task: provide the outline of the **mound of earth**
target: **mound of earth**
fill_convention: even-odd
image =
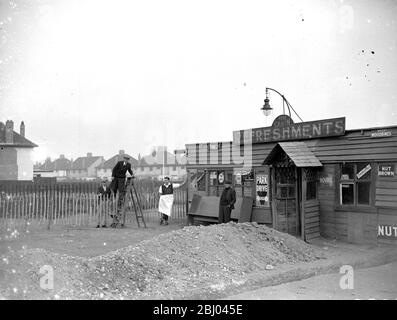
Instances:
[[[157,236],[149,240],[142,241],[137,245],[124,248],[93,258],[75,257],[53,253],[40,249],[32,249],[22,250],[2,257],[0,273],[0,293],[4,298],[31,299],[175,299],[183,299],[200,290],[221,290],[228,286],[241,284],[250,273],[275,268],[280,265],[313,261],[325,257],[319,250],[292,236],[255,223],[229,223],[219,225],[186,227],[182,229]],[[40,270],[44,265],[53,267],[54,275],[54,290],[43,290],[40,286],[46,279],[48,268]]]

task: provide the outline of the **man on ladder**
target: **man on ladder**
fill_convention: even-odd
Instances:
[[[113,220],[112,227],[115,228],[120,224],[122,228],[125,224],[127,209],[134,209],[137,223],[138,227],[141,227],[141,222],[146,229],[146,225],[143,214],[139,199],[133,180],[134,176],[129,176],[129,174],[127,171],[126,193],[120,210]]]
[[[123,160],[118,162],[115,166],[112,171],[112,176],[111,189],[116,197],[118,190],[118,200],[117,205],[116,212],[113,216],[113,222],[111,227],[115,227],[120,220],[121,216],[121,211],[124,204],[124,200],[126,192],[126,177],[127,171],[133,178],[133,172],[131,168],[131,164],[129,162],[130,157],[124,154]]]

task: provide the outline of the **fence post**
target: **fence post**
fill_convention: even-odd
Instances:
[[[48,221],[47,230],[50,230],[53,218],[53,203],[52,194],[51,190],[47,190],[46,192],[47,196],[48,206],[47,217]]]

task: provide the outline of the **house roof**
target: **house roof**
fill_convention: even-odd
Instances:
[[[71,166],[71,169],[74,170],[85,170],[87,169],[99,159],[103,159],[102,158],[101,156],[92,156],[88,157],[80,157],[74,160]]]
[[[13,142],[12,144],[8,143],[6,143],[6,127],[4,123],[0,122],[0,145],[3,146],[7,146],[28,147],[33,148],[39,146],[37,145],[26,138],[22,136],[18,133],[14,131],[13,132]]]
[[[97,168],[100,169],[113,169],[117,162],[122,160],[124,156],[128,156],[130,159],[129,161],[133,167],[138,165],[138,160],[127,154],[118,154],[107,160],[101,165]]]
[[[45,162],[37,164],[34,165],[34,170],[47,171],[53,171],[54,169],[53,161],[52,163],[51,160],[47,159]]]
[[[62,157],[52,161],[49,159],[45,160],[45,162],[39,164],[35,164],[34,166],[34,170],[54,171],[61,170],[70,170],[71,168],[71,164],[72,164],[71,160]]]
[[[305,142],[280,142],[274,147],[264,161],[263,164],[266,165],[272,164],[277,155],[281,152],[284,151],[297,167],[321,167],[322,165],[318,159],[308,147]]]
[[[54,160],[52,164],[54,170],[70,170],[72,165],[72,161],[68,159],[64,158],[59,158],[55,160]]]

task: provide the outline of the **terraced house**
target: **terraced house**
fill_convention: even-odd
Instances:
[[[34,166],[34,175],[37,177],[48,177],[55,178],[59,181],[65,180],[69,177],[70,169],[71,169],[72,161],[66,158],[62,153],[59,158],[58,158],[53,161],[48,157],[42,164],[38,164]]]
[[[104,160],[103,156],[93,156],[92,153],[87,153],[87,157],[80,157],[76,159],[72,162],[71,167],[67,174],[68,177],[72,179],[93,180],[97,178],[97,173],[96,168],[103,164]]]
[[[110,158],[97,167],[97,177],[104,179],[110,180],[111,179],[112,171],[117,162],[123,160],[123,156],[129,156],[132,169],[135,173],[136,172],[136,168],[138,164],[138,160],[127,154],[126,154],[124,150],[119,150],[119,153]]]
[[[172,181],[182,181],[186,175],[186,158],[185,154],[181,155],[177,155],[174,151],[174,154],[168,152],[166,146],[159,146],[150,154],[142,157],[138,157],[138,163],[135,174],[138,179],[157,179],[161,180],[165,176],[169,176]]]

